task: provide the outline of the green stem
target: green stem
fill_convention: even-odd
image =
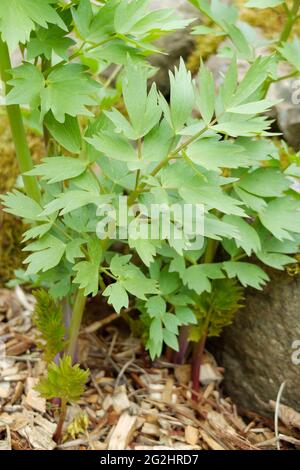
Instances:
[[[163,168],[167,165],[169,161],[175,158],[192,143],[204,134],[209,128],[215,124],[217,120],[216,119],[211,122],[209,126],[205,126],[202,130],[198,132],[193,136],[188,139],[176,149],[168,154],[153,170],[151,173],[151,176],[156,176],[162,168]],[[143,183],[133,191],[128,198],[128,204],[129,206],[133,204],[141,191],[146,187],[146,183]]]
[[[41,196],[39,186],[36,178],[32,176],[25,176],[22,174],[29,171],[33,168],[33,164],[27,141],[22,117],[20,107],[17,105],[6,105],[7,112],[15,147],[17,159],[24,183],[25,188],[27,195],[38,202],[39,202]],[[8,82],[11,78],[8,71],[12,68],[8,48],[7,46],[0,37],[0,70],[1,78],[4,84],[6,96],[12,88]]]
[[[84,289],[79,289],[77,293],[73,309],[71,320],[69,335],[68,353],[74,361],[76,350],[77,342],[79,334],[82,319],[86,303],[86,298],[84,294]]]
[[[217,240],[209,239],[207,243],[207,245],[205,253],[203,262],[206,263],[211,263],[215,260],[214,259],[218,245],[218,241]]]
[[[280,37],[280,42],[286,42],[289,37],[292,30],[294,24],[297,19],[297,14],[300,7],[300,0],[294,0],[292,9],[288,11],[288,15],[286,23],[284,28]]]

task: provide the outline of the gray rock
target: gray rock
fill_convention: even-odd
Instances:
[[[285,273],[272,272],[270,273],[271,281],[262,292],[250,290],[247,297],[246,307],[238,314],[233,325],[224,330],[222,337],[216,344],[218,352],[217,357],[220,364],[226,368],[224,383],[226,390],[235,401],[239,405],[245,409],[257,411],[265,415],[271,415],[269,400],[275,400],[281,383],[286,380],[286,387],[281,401],[300,412],[300,360],[296,366],[295,359],[300,359],[300,340],[298,346],[298,355],[294,342],[300,339],[300,313],[299,309],[300,289],[300,275],[292,277]]]
[[[274,83],[271,87],[270,97],[276,99],[280,99],[283,101],[275,106],[275,117],[277,121],[279,129],[283,134],[284,139],[296,150],[300,150],[300,83],[299,79],[288,79]]]

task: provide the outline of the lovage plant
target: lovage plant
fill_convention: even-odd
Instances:
[[[230,64],[218,90],[210,71],[202,63],[198,76],[193,79],[182,61],[170,74],[170,100],[166,100],[149,80],[155,71],[147,64],[146,57],[158,51],[152,43],[160,34],[188,25],[169,10],[147,11],[148,0],[66,1],[44,0],[37,3],[32,0],[2,1],[0,8],[0,57],[2,78],[6,88],[6,102],[25,187],[3,197],[6,210],[25,219],[32,225],[24,234],[28,278],[36,275],[35,282],[48,286],[50,294],[57,299],[67,298],[73,309],[69,334],[62,346],[74,358],[86,298],[101,293],[118,313],[129,307],[133,315],[130,322],[135,324],[152,359],[160,356],[164,345],[174,351],[173,359],[181,363],[190,352],[189,342],[195,343],[193,358],[193,386],[198,389],[201,357],[206,337],[216,335],[229,323],[243,302],[243,286],[261,289],[269,279],[261,264],[281,269],[295,259],[291,256],[298,251],[300,227],[300,203],[291,178],[300,174],[295,163],[286,168],[281,163],[278,149],[270,138],[272,121],[264,114],[276,103],[267,97],[270,84],[283,78],[280,74],[280,62],[288,63],[292,77],[300,72],[300,42],[289,40],[294,22],[298,19],[299,1],[286,6],[286,23],[280,38],[275,42],[263,42],[250,27],[239,21],[237,8],[217,0],[191,0],[193,4],[214,23],[215,27],[195,27],[195,34],[218,34],[228,38],[221,53],[230,59]],[[32,169],[19,105],[27,105],[44,134],[47,151],[41,163]],[[21,66],[11,69],[9,54],[20,47],[23,59]],[[238,76],[238,63],[241,59],[247,63],[247,72],[241,80]],[[269,7],[275,2],[248,2],[249,7]],[[259,53],[261,45],[269,47],[269,55]]]

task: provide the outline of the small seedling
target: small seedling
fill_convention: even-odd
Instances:
[[[36,390],[41,394],[41,396],[49,400],[55,398],[60,398],[60,413],[57,428],[54,434],[53,438],[56,443],[60,442],[67,410],[67,404],[75,402],[79,400],[84,390],[84,387],[89,375],[89,371],[82,370],[78,364],[72,366],[72,358],[69,356],[64,356],[58,360],[58,365],[53,362],[48,365],[47,377],[40,380],[39,384],[36,386]]]

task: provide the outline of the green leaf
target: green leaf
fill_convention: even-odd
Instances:
[[[158,317],[157,317],[153,319],[150,326],[149,335],[154,344],[158,344],[162,342],[163,340],[163,331],[161,319]]]
[[[289,181],[278,169],[274,168],[260,168],[250,173],[248,173],[242,176],[237,184],[239,188],[261,197],[278,197],[282,196],[284,191],[288,189],[291,183]]]
[[[46,114],[44,121],[46,127],[57,142],[64,148],[70,152],[77,154],[80,154],[82,144],[81,139],[81,134],[78,119],[74,117],[67,115],[65,117],[65,121],[63,124],[58,122],[54,117],[51,112]]]
[[[252,251],[256,253],[261,250],[261,246],[260,239],[257,233],[253,227],[243,219],[239,217],[233,216],[224,216],[223,219],[225,222],[233,225],[237,228],[240,234],[240,239],[235,241],[236,245],[244,250],[249,257]]]
[[[165,343],[175,351],[179,352],[179,346],[177,336],[172,332],[165,328],[163,330],[163,339]]]
[[[265,57],[259,56],[255,61],[249,69],[240,84],[235,94],[231,103],[231,106],[236,106],[243,103],[257,91],[264,82],[268,76],[273,59],[272,57]]]
[[[183,279],[184,284],[190,287],[188,288],[194,290],[199,296],[203,291],[211,292],[211,284],[201,265],[195,265],[187,268],[184,274]]]
[[[60,359],[58,365],[53,362],[49,364],[47,372],[47,377],[40,380],[39,384],[36,386],[36,390],[46,399],[59,398],[68,402],[74,402],[79,400],[84,391],[84,387],[89,375],[89,370],[85,371],[77,364],[72,366],[72,358],[69,356],[64,356]]]
[[[34,221],[36,220],[40,220],[39,215],[41,214],[42,210],[41,206],[34,200],[20,192],[16,190],[5,195],[1,195],[1,199],[5,205],[4,211],[19,217]]]
[[[190,183],[189,187],[184,187],[178,190],[182,197],[187,203],[198,204],[202,203],[209,209],[217,209],[223,213],[236,215],[241,216],[246,216],[244,210],[239,207],[242,203],[224,193],[220,188],[204,184],[200,186],[193,185]]]
[[[229,278],[237,277],[241,283],[245,287],[250,286],[257,289],[261,290],[266,283],[269,279],[268,275],[260,268],[254,264],[243,262],[234,262],[228,261],[223,263],[223,266],[228,275]]]
[[[220,96],[222,101],[223,107],[224,110],[228,109],[227,108],[230,104],[233,96],[236,90],[238,81],[238,73],[237,62],[236,57],[234,57],[231,62],[230,66],[229,66],[223,83],[221,84],[220,89]]]
[[[29,104],[34,107],[38,105],[40,98],[40,94],[44,86],[44,78],[42,74],[36,66],[26,63],[12,70],[11,73],[13,75],[13,79],[8,82],[13,88],[8,94],[6,98],[6,105],[17,104]]]
[[[81,160],[70,157],[62,156],[60,157],[47,157],[43,159],[41,164],[36,165],[34,169],[26,173],[26,175],[33,175],[42,176],[42,180],[48,181],[49,184],[57,183],[58,182],[71,179],[76,177],[82,174],[86,170],[88,163]]]
[[[47,23],[55,24],[64,29],[66,28],[63,21],[55,10],[50,5],[54,0],[39,0],[38,2],[35,0],[1,0],[0,9],[0,30],[2,34],[2,37],[12,51],[17,47],[20,41],[23,45],[29,39],[31,31],[34,30],[37,24],[47,29]]]
[[[83,258],[84,256],[83,251],[82,253],[81,247],[85,242],[85,240],[81,238],[75,238],[68,243],[66,247],[66,258],[70,263],[74,263],[75,259],[78,258]]]
[[[199,95],[196,96],[197,100],[197,105],[203,119],[206,125],[209,125],[212,119],[214,113],[215,105],[215,87],[213,75],[211,71],[206,67],[202,64],[199,74]]]
[[[46,88],[42,89],[41,94],[41,109],[43,117],[50,109],[56,120],[61,123],[65,123],[65,115],[70,115],[74,117],[81,115],[91,116],[93,114],[85,107],[97,104],[93,97],[99,85],[89,77],[85,72],[84,67],[78,64],[67,64],[52,70],[48,76],[46,82]]]
[[[165,314],[166,310],[166,303],[164,299],[160,296],[152,296],[147,300],[146,305],[147,310],[150,317],[153,318],[157,317],[161,317]]]
[[[178,70],[175,66],[174,74],[169,71],[171,89],[170,94],[170,105],[172,124],[175,131],[180,131],[190,116],[194,105],[195,97],[194,91],[192,83],[191,73],[187,71],[183,60],[181,58]]]
[[[197,141],[190,145],[187,151],[188,157],[195,163],[209,170],[217,170],[222,167],[231,168],[245,167],[250,166],[250,161],[243,147],[228,141],[217,141],[213,139],[204,138]]]
[[[147,134],[159,121],[162,112],[158,103],[158,96],[155,83],[152,86],[148,95],[147,92],[147,86],[148,70],[141,66],[133,64],[131,60],[125,70],[125,74],[122,83],[123,94],[124,100],[132,126],[136,133],[136,138],[140,138]]]
[[[91,294],[94,296],[96,296],[98,292],[99,278],[99,267],[98,263],[87,261],[81,261],[73,266],[73,270],[77,273],[73,281],[74,283],[79,284],[79,288],[84,290],[84,295],[87,296]]]
[[[175,314],[181,325],[193,325],[197,324],[197,320],[195,315],[192,309],[188,307],[184,306],[179,306],[175,308]]]
[[[164,314],[162,318],[162,321],[167,330],[172,333],[176,335],[178,334],[178,327],[180,324],[179,320],[178,319],[174,314],[168,312]]]
[[[236,193],[240,198],[246,206],[252,209],[257,212],[260,212],[264,210],[267,206],[267,204],[264,199],[258,197],[251,194],[246,191],[242,190],[238,185],[234,185],[234,189]]]
[[[248,41],[240,28],[233,24],[226,24],[226,25],[225,29],[236,48],[237,50],[243,58],[249,61],[253,58],[253,53]]]
[[[271,267],[279,270],[283,270],[285,265],[293,263],[295,263],[295,258],[293,258],[284,254],[278,253],[267,253],[259,252],[257,253],[256,254],[257,258],[263,263]]]
[[[71,46],[75,44],[75,41],[69,37],[65,37],[68,33],[61,29],[56,26],[53,26],[47,29],[43,28],[37,29],[34,37],[31,37],[27,47],[27,60],[32,60],[39,56],[43,55],[49,60],[51,60],[52,54],[53,52],[58,56],[65,60],[69,59],[68,58],[68,50]]]
[[[22,241],[25,242],[31,239],[32,238],[40,238],[48,232],[50,231],[53,225],[53,224],[52,220],[51,222],[43,223],[31,228],[24,232]]]
[[[77,9],[73,8],[72,9],[72,14],[74,21],[74,22],[79,33],[82,38],[86,38],[87,37],[89,33],[89,29],[91,22],[93,18],[93,13],[92,6],[90,0],[79,0],[79,4]]]
[[[119,5],[116,11],[114,22],[116,31],[122,34],[129,34],[139,36],[143,36],[151,33],[152,32],[156,33],[159,31],[168,31],[183,28],[189,24],[191,20],[182,19],[178,18],[176,10],[170,9],[160,9],[149,12],[148,11],[149,0],[123,0]]]
[[[118,282],[115,283],[111,284],[107,287],[103,293],[104,296],[109,297],[108,299],[108,303],[112,305],[117,313],[121,313],[120,312],[123,307],[128,309],[129,301],[128,295],[124,287]]]
[[[150,294],[154,294],[158,293],[158,289],[155,280],[150,279],[145,276],[140,272],[140,274],[132,278],[129,278],[121,281],[122,284],[128,292],[137,297],[143,300],[146,300],[146,295]]]
[[[101,195],[98,193],[91,191],[69,190],[68,192],[62,193],[55,199],[54,199],[45,206],[44,210],[41,214],[41,216],[50,215],[60,210],[60,215],[64,215],[70,212],[80,208],[89,204],[101,205],[110,202],[112,196],[108,195]]]
[[[292,42],[285,42],[282,47],[278,47],[278,50],[282,56],[282,57],[286,59],[288,63],[294,66],[296,70],[300,71],[300,44],[299,37],[295,36]]]
[[[289,240],[293,240],[293,236],[291,232],[300,233],[300,205],[298,201],[289,197],[284,197],[275,199],[270,202],[265,210],[258,215],[262,223],[274,236],[280,240],[286,239]]]
[[[280,100],[273,100],[263,99],[265,100],[256,101],[232,107],[227,109],[227,112],[238,114],[258,114],[266,112],[266,111],[280,102]]]
[[[154,243],[151,240],[139,238],[137,239],[130,239],[129,242],[129,247],[135,249],[137,253],[146,266],[150,266],[154,259],[156,254],[156,248]]]
[[[25,247],[22,251],[28,251],[33,252],[23,262],[28,264],[28,267],[26,273],[30,275],[39,273],[40,271],[44,272],[49,270],[53,268],[58,265],[63,256],[65,252],[66,245],[59,239],[49,234],[47,234],[41,238],[41,239],[30,244]]]
[[[137,153],[128,140],[121,136],[108,131],[101,131],[95,136],[91,138],[86,138],[87,142],[88,142],[99,151],[109,158],[122,161],[129,162],[137,160]]]

